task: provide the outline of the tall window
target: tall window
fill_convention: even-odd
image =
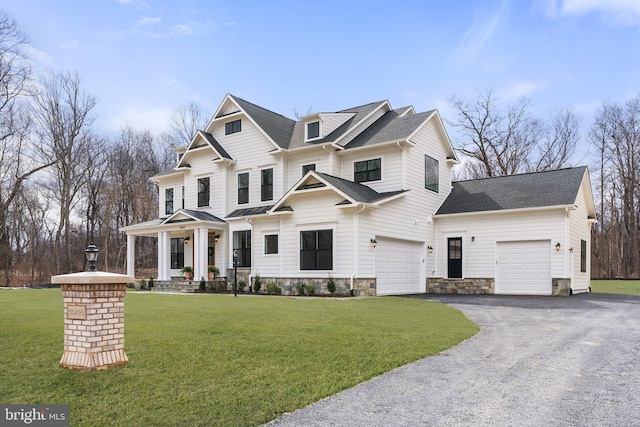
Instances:
[[[300,270],[332,270],[333,266],[333,230],[330,229],[326,230],[301,231],[300,236]]]
[[[237,231],[233,232],[233,249],[237,256],[237,267],[251,267],[251,233],[250,229],[245,231]]]
[[[225,135],[241,132],[241,120],[239,119],[237,120],[225,123]]]
[[[261,201],[266,201],[273,200],[273,169],[266,169],[261,171]]]
[[[174,193],[173,188],[169,188],[165,189],[165,214],[168,215],[173,214],[174,210],[173,203],[173,197]]]
[[[313,164],[302,165],[302,176],[306,175],[309,171],[314,171],[316,170],[316,166],[317,165]]]
[[[587,243],[585,240],[581,240],[580,264],[580,272],[586,272],[587,270]]]
[[[171,246],[171,269],[180,269],[184,267],[184,238],[171,238],[170,244]]]
[[[207,178],[202,178],[198,179],[197,190],[198,190],[197,194],[198,200],[198,207],[209,206],[210,200],[210,177],[205,177]]]
[[[184,184],[181,188],[181,198],[182,196],[181,204],[181,208],[184,209],[185,207],[185,189]]]
[[[439,192],[439,164],[438,160],[432,158],[426,155],[425,156],[425,188],[435,192]]]
[[[358,183],[372,181],[381,180],[381,158],[357,162],[354,163],[354,181]]]
[[[318,138],[320,135],[320,124],[317,120],[316,122],[308,123],[307,126],[307,139],[311,139]]]
[[[278,234],[272,234],[270,235],[265,235],[264,238],[264,253],[267,254],[278,254],[278,244],[279,238]]]
[[[249,173],[238,174],[238,204],[245,204],[249,202]]]

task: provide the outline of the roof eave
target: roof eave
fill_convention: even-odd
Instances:
[[[510,214],[511,213],[532,212],[548,210],[574,210],[575,206],[572,204],[568,204],[564,205],[557,205],[533,207],[526,208],[506,209],[500,209],[488,210],[469,212],[461,212],[441,214],[436,213],[433,217],[436,218],[451,218],[465,216],[485,215],[489,214],[494,215],[498,213]]]

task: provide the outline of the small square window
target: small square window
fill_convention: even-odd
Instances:
[[[241,132],[241,120],[239,119],[234,121],[225,123],[225,135]]]
[[[321,122],[317,121],[316,122],[308,123],[307,126],[307,139],[311,139],[318,138],[320,135],[320,123]]]
[[[316,169],[316,165],[314,164],[309,164],[307,165],[303,165],[302,168],[302,174],[303,176],[307,174],[310,171],[315,171]]]
[[[279,237],[276,233],[271,235],[265,235],[264,238],[264,253],[267,254],[278,254],[278,245]]]
[[[354,163],[354,180],[356,183],[372,181],[381,180],[381,158],[376,158],[378,159],[367,160]]]

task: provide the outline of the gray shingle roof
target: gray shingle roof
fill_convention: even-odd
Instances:
[[[206,212],[201,211],[184,209],[180,209],[175,213],[183,212],[187,214],[196,220],[205,221],[225,223],[225,221],[217,217]],[[185,222],[194,221],[187,219],[180,219],[176,220],[171,220],[163,222],[165,224],[180,222]]]
[[[287,148],[291,139],[296,122],[293,120],[232,95],[231,96],[240,106],[277,145],[282,148]]]
[[[211,134],[203,131],[199,131],[204,137],[209,144],[224,158],[231,160],[233,160],[232,158],[220,144]]]
[[[454,182],[452,186],[452,191],[438,210],[435,215],[531,208],[574,205],[585,172],[587,167],[571,168],[549,171]]]
[[[405,192],[405,190],[401,190],[390,192],[380,193],[365,185],[357,183],[330,175],[323,173],[315,172],[321,177],[333,186],[357,202],[366,203],[374,203],[401,193]]]
[[[375,122],[346,145],[345,148],[347,149],[380,143],[390,141],[394,141],[406,139],[432,114],[434,110],[402,117],[398,116],[404,111],[404,109],[387,112]]]

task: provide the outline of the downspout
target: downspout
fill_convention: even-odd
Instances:
[[[354,214],[353,228],[354,240],[353,254],[354,256],[354,270],[350,277],[350,294],[353,295],[354,283],[354,279],[357,273],[359,267],[359,263],[358,261],[359,257],[358,244],[359,226],[358,215],[366,209],[366,205],[362,205]]]

